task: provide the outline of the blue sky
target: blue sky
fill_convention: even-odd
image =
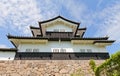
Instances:
[[[107,36],[111,37],[108,39],[116,40],[116,42],[112,45],[107,47],[107,51],[108,50],[110,54],[114,53],[119,50],[120,50],[120,27],[120,0],[0,0],[0,47],[14,47],[7,38],[6,35],[9,33],[13,35],[26,36],[30,36],[31,34],[29,27],[30,25],[34,26],[38,26],[38,21],[41,21],[49,19],[57,16],[60,15],[66,18],[74,21],[81,22],[80,28],[81,27],[87,27],[87,30],[85,34],[85,37],[102,37]]]

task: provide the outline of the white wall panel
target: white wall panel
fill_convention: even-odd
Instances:
[[[47,27],[46,30],[47,31],[54,31],[54,29],[65,29],[65,32],[72,32],[72,28],[69,28],[71,27],[64,25],[62,25],[58,24],[60,25],[55,25]]]
[[[67,49],[66,52],[80,52],[80,49],[85,49],[85,51],[88,52],[86,50],[89,49],[91,49],[93,53],[94,52],[107,52],[105,48],[106,47],[100,47],[90,44],[84,45],[86,44],[82,45],[84,44],[72,44],[71,42],[67,41],[62,42],[61,40],[61,42],[57,41],[48,41],[48,43],[46,44],[23,44],[19,45],[18,49],[20,49],[17,51],[21,52],[25,52],[25,50],[29,48],[32,49],[39,49],[40,52],[52,52],[51,48],[66,48]]]
[[[8,52],[0,51],[0,60],[14,60],[15,52]]]

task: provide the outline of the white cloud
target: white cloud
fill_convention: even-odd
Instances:
[[[99,17],[102,21],[98,27],[99,28],[97,34],[97,35],[101,36],[102,35],[107,35],[111,38],[109,39],[114,39],[118,41],[116,42],[120,42],[120,34],[119,36],[120,30],[120,1],[117,1],[117,2],[109,6],[99,13],[100,16]]]
[[[0,27],[5,27],[3,28],[8,30],[9,29],[16,31],[14,32],[18,32],[19,30],[19,34],[29,35],[31,33],[29,27],[30,25],[37,26],[38,26],[38,21],[47,19],[57,14],[57,8],[56,8],[54,3],[50,3],[52,2],[49,0],[45,0],[44,2],[42,1],[43,0],[39,1],[43,3],[37,3],[37,1],[35,0],[1,0],[0,3]]]
[[[23,28],[30,25],[30,24],[34,24],[42,17],[39,13],[39,9],[37,9],[37,5],[35,1],[33,0],[1,0],[0,3],[0,22],[0,26],[5,27],[6,27],[7,30],[8,28],[11,29],[18,31],[18,30],[23,31],[27,29],[22,30],[24,29]],[[3,20],[4,22],[5,23],[1,23]],[[26,34],[30,33],[28,32],[26,33],[24,34]]]
[[[58,15],[59,15],[60,9],[60,3],[59,5],[58,1],[52,0],[43,0],[45,1],[41,0],[38,0],[38,3],[37,3],[39,7],[38,9],[40,9],[40,14],[42,15],[42,19],[40,19],[40,21],[50,19]]]
[[[68,11],[68,13],[69,13],[75,18],[79,20],[82,18],[82,14],[86,11],[86,7],[83,3],[79,3],[79,2],[72,0],[68,0],[70,1],[65,1],[61,2],[63,3],[63,7],[64,5],[65,7]]]
[[[103,1],[104,0],[99,0],[97,6],[95,7],[99,7]]]
[[[8,48],[6,45],[0,44],[0,48]]]
[[[101,20],[98,25],[99,28],[97,32],[97,36],[109,35],[112,39],[116,39],[120,41],[120,35],[118,35],[120,26],[119,24],[120,20],[120,13],[119,15],[120,10],[120,6],[118,2],[108,7],[103,9],[103,10],[98,12],[98,10],[96,13],[92,13],[84,3],[78,2],[74,0],[64,1],[66,0],[60,0],[62,1],[56,0],[58,1],[44,0],[45,1],[40,0],[36,1],[37,0],[1,0],[0,3],[0,27],[5,27],[3,28],[7,30],[9,29],[23,35],[27,35],[31,34],[29,27],[31,25],[38,26],[38,21],[40,21],[48,19],[53,17],[59,15],[61,11],[65,11],[62,9],[65,8],[67,12],[70,16],[76,20],[78,20],[78,22],[82,22],[83,25],[88,26],[89,26],[96,22],[93,22],[95,18],[97,18]],[[99,6],[103,0],[100,0],[98,4]],[[91,27],[93,27],[92,25]],[[115,32],[116,31],[118,32]],[[116,33],[113,33],[114,32]]]
[[[6,30],[10,30],[18,33],[17,35],[21,34],[24,35],[30,35],[31,33],[29,27],[30,25],[37,26],[38,26],[38,21],[40,21],[48,19],[58,15],[61,15],[60,11],[64,12],[65,16],[67,15],[72,17],[72,19],[76,21],[77,20],[78,22],[82,22],[82,24],[86,26],[94,27],[96,27],[92,25],[96,25],[96,26],[98,30],[97,33],[95,30],[97,36],[102,36],[107,35],[112,39],[114,39],[120,42],[120,34],[119,36],[120,28],[120,1],[118,1],[115,3],[107,7],[103,7],[104,9],[99,11],[98,9],[94,10],[88,9],[87,4],[85,4],[82,2],[81,2],[74,0],[43,0],[45,1],[41,0],[0,0],[0,27],[4,28]],[[98,3],[97,7],[102,4],[103,0],[100,0]],[[5,47],[7,47],[4,45],[0,45],[0,46]],[[98,21],[100,22],[97,22]],[[9,34],[9,31],[8,32]]]
[[[85,7],[83,3],[79,4],[75,1],[74,0],[64,1],[65,0],[60,1],[56,0],[58,1],[44,0],[45,1],[41,0],[37,0],[39,1],[33,0],[1,0],[0,3],[0,27],[4,27],[4,29],[9,30],[7,29],[12,30],[17,33],[27,35],[31,34],[30,29],[29,31],[29,26],[31,25],[38,26],[38,21],[46,20],[47,19],[51,18],[60,14],[60,11],[64,11],[62,10],[61,10],[63,6],[67,9],[69,14],[75,18],[79,20],[82,19],[81,14],[83,14],[85,9]]]
[[[82,22],[83,25],[87,26],[91,25],[92,22],[91,17],[91,13],[88,9],[87,5],[82,2],[77,1],[73,0],[68,0],[70,1],[65,0],[67,1],[63,0],[62,1],[62,3],[65,9],[66,7],[67,11],[67,12],[73,19],[73,20],[77,21],[76,20],[79,22]]]

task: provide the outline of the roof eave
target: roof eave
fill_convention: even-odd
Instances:
[[[0,51],[6,52],[10,51],[8,52],[16,52],[18,50],[15,48],[0,48]]]
[[[71,40],[107,40],[109,38],[107,37],[100,37],[96,38],[98,37],[94,38],[87,38],[75,37],[76,38],[71,38]]]
[[[30,29],[41,29],[38,27],[30,26]]]
[[[78,28],[76,31],[75,37],[77,37],[77,35],[76,35],[79,29],[80,30],[86,30],[82,33],[81,37],[83,38],[83,37],[85,33],[87,28],[86,27],[84,28]]]
[[[86,28],[78,28],[78,30],[86,30],[88,28],[84,27]]]
[[[114,40],[97,40],[93,42],[95,43],[93,44],[98,43],[114,43],[116,41]]]

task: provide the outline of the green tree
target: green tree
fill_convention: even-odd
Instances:
[[[98,76],[102,76],[100,75],[105,74],[105,76],[120,76],[120,51],[119,51],[114,54],[102,64],[95,69],[95,75]]]

